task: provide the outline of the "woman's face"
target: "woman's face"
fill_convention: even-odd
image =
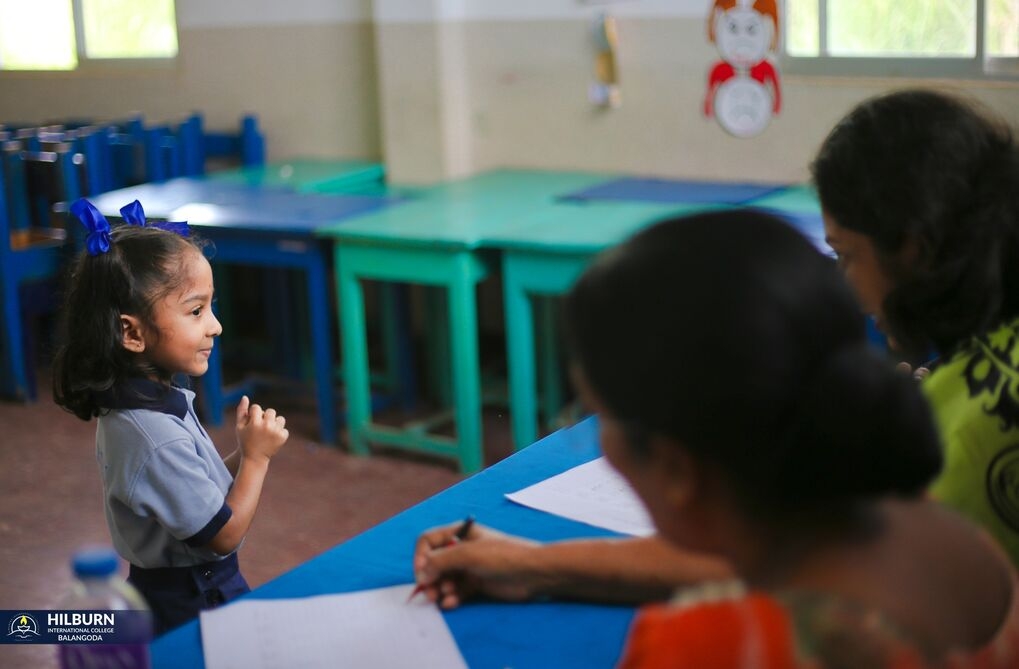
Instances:
[[[652,519],[660,535],[676,544],[689,546],[693,543],[682,512],[669,502],[674,496],[669,492],[676,484],[668,467],[663,467],[655,452],[637,452],[630,442],[630,436],[623,421],[616,418],[604,405],[584,377],[582,370],[574,366],[571,373],[580,398],[586,408],[598,414],[600,447],[608,463],[623,476],[643,503]]]
[[[882,307],[885,299],[894,287],[894,282],[879,262],[877,252],[870,237],[839,225],[828,213],[824,211],[823,218],[827,242],[836,253],[838,264],[848,282],[854,291],[862,307],[867,314],[874,317],[879,328],[883,326],[883,316]]]

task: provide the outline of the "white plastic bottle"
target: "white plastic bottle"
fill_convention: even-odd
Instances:
[[[118,556],[111,548],[95,548],[81,551],[75,554],[72,561],[75,580],[71,590],[56,608],[63,610],[55,613],[66,617],[56,619],[57,626],[72,625],[76,622],[86,621],[80,629],[101,633],[115,628],[118,637],[129,633],[130,643],[62,643],[58,646],[60,669],[150,669],[148,642],[141,640],[151,636],[151,617],[145,601],[133,587],[117,574]],[[90,613],[112,613],[113,627],[109,626],[110,616],[87,618]],[[71,618],[76,612],[82,615],[77,619]],[[117,612],[132,612],[118,617]]]

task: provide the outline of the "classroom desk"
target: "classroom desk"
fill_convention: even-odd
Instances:
[[[537,439],[538,427],[535,328],[532,298],[564,295],[593,257],[603,250],[621,242],[641,228],[661,219],[710,209],[715,206],[695,204],[684,205],[623,202],[556,202],[516,220],[516,224],[490,236],[485,243],[501,250],[511,419],[514,445],[519,450]],[[546,314],[541,332],[546,359],[544,366],[548,377],[542,384],[544,413],[547,418],[560,408],[561,401],[555,390],[560,386],[556,333],[552,327],[555,317]],[[548,308],[551,303],[546,299],[540,304]]]
[[[371,211],[389,207],[396,201],[388,197],[302,194],[280,187],[253,186],[199,177],[186,177],[108,192],[93,199],[93,204],[107,217],[119,217],[119,207],[139,199],[149,218],[187,221],[216,245],[212,261],[265,267],[299,269],[305,273],[314,364],[316,395],[319,408],[321,439],[334,444],[337,434],[336,394],[334,387],[334,362],[330,338],[328,279],[329,242],[315,235],[316,230]],[[209,423],[220,423],[227,400],[223,392],[221,356],[217,345],[210,360],[209,370],[201,380]]]
[[[534,317],[531,306],[531,298],[563,295],[596,254],[619,243],[647,225],[664,218],[742,204],[764,208],[788,221],[823,251],[828,252],[816,199],[808,188],[800,186],[784,187],[718,183],[654,180],[649,188],[643,179],[637,182],[638,188],[620,188],[628,183],[626,179],[589,189],[587,193],[609,193],[620,197],[567,197],[528,214],[486,238],[487,245],[501,250],[503,278],[511,420],[515,448],[520,449],[536,440],[538,432]],[[542,383],[545,417],[551,416],[559,409],[557,348],[555,335],[546,324],[541,333],[546,354],[545,369],[549,377]],[[552,316],[544,318],[547,325],[556,322]],[[646,203],[637,199],[646,194]]]
[[[280,189],[301,193],[391,196],[413,196],[414,192],[408,189],[398,192],[384,183],[385,169],[382,163],[372,161],[326,158],[298,158],[211,172],[205,178],[216,183],[227,183],[267,189]],[[411,373],[410,342],[406,334],[395,332],[404,325],[406,295],[385,286],[382,292],[384,328],[387,348],[398,353],[388,357],[397,357],[406,363],[399,369],[392,365],[384,381],[389,388],[400,388],[404,406],[413,405],[413,388],[415,382]],[[302,329],[295,333],[287,322],[274,320],[269,323],[273,341],[284,345],[283,352],[291,371],[312,369],[313,361],[300,349],[293,350],[285,343],[306,340],[311,336]],[[279,298],[285,299],[285,285],[270,284],[270,290],[279,293]]]
[[[382,183],[385,175],[385,169],[381,163],[370,161],[317,158],[295,158],[289,160],[273,162],[258,166],[250,166],[208,173],[207,179],[214,182],[226,182],[261,187],[278,187],[301,193],[334,193],[359,194]]]
[[[505,495],[597,457],[597,426],[594,419],[588,419],[571,428],[564,429],[332,549],[253,591],[247,597],[271,599],[320,595],[391,586],[412,581],[412,557],[415,538],[428,527],[461,521],[466,514],[473,514],[479,522],[507,532],[543,541],[596,536],[615,536],[611,533],[506,501]],[[550,602],[518,604],[479,602],[443,614],[468,666],[479,669],[525,669],[543,667],[590,669],[615,666],[635,609],[629,607]],[[155,640],[151,647],[153,669],[203,668],[199,623],[194,621]]]
[[[481,389],[477,337],[476,285],[487,276],[496,258],[486,250],[486,239],[531,211],[547,205],[555,196],[605,181],[606,175],[525,170],[498,170],[426,189],[417,200],[397,208],[384,209],[340,225],[323,227],[318,232],[336,241],[334,251],[348,413],[348,431],[352,452],[367,454],[369,441],[456,458],[463,472],[474,472],[482,467]],[[455,437],[431,434],[423,427],[395,428],[372,423],[364,301],[361,282],[365,279],[436,286],[446,290],[448,329],[452,375]]]

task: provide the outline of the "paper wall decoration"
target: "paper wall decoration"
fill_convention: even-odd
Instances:
[[[778,70],[772,60],[778,44],[779,24],[776,0],[715,0],[708,18],[708,39],[715,44],[722,59],[712,65],[708,78],[708,84],[704,105],[704,116],[713,116],[726,131],[737,137],[751,137],[761,133],[768,125],[773,114],[778,114],[781,107],[781,96]]]

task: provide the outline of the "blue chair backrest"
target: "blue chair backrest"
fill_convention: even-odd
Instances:
[[[221,132],[205,132],[204,121],[200,114],[194,113],[179,126],[177,134],[181,142],[183,174],[190,176],[198,176],[205,173],[208,162],[220,160],[239,163],[244,166],[255,166],[265,164],[265,138],[258,126],[257,118],[252,115],[242,116],[239,132],[235,133]]]
[[[5,194],[8,232],[38,228],[64,228],[64,215],[69,204],[83,195],[84,159],[71,142],[51,144],[46,151],[25,151],[20,142],[8,142],[3,149],[2,171],[6,182]],[[70,234],[76,234],[76,230],[71,229]]]

